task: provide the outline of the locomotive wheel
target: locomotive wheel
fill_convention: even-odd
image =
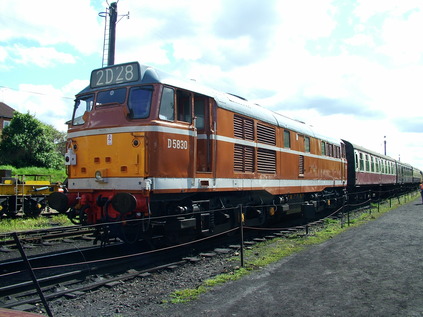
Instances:
[[[85,210],[89,207],[85,206],[80,209],[76,209],[72,208],[67,214],[68,217],[73,224],[78,225],[86,225],[87,223],[87,215],[85,212]]]
[[[45,206],[46,205],[41,202],[38,202],[34,200],[30,199],[25,199],[24,204],[24,214],[29,217],[38,217],[41,213]]]
[[[0,218],[5,214],[9,213],[8,212],[8,208],[7,201],[5,201],[0,204],[1,208],[0,213]]]

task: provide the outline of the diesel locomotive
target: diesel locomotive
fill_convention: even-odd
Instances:
[[[239,214],[231,208],[242,204],[245,208],[245,221],[247,225],[262,225],[287,213],[303,211],[304,207],[316,211],[326,206],[339,206],[346,198],[346,191],[360,187],[382,186],[391,187],[401,183],[415,184],[422,174],[408,165],[399,168],[399,162],[366,150],[349,142],[320,135],[305,123],[285,117],[238,96],[213,90],[192,81],[180,80],[155,68],[132,62],[97,69],[92,72],[89,86],[77,94],[73,115],[68,128],[67,151],[65,156],[68,174],[67,193],[54,193],[49,196],[50,207],[67,214],[75,223],[92,224],[144,219],[143,225],[126,227],[136,230],[140,238],[158,234],[166,236],[178,233],[212,234],[235,226],[240,220]],[[398,177],[399,170],[404,171],[404,179]]]

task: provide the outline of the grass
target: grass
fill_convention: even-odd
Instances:
[[[2,219],[0,221],[0,234],[5,234],[13,232],[25,231],[45,229],[58,226],[71,226],[72,224],[66,215],[56,215],[51,218],[47,217],[30,218]]]
[[[320,244],[347,230],[361,225],[378,218],[387,212],[417,197],[420,193],[416,193],[409,198],[406,202],[404,196],[400,198],[401,202],[397,199],[392,199],[392,207],[389,203],[381,204],[379,210],[377,204],[373,204],[368,212],[365,212],[351,219],[348,226],[345,219],[341,220],[326,219],[324,227],[308,236],[291,235],[288,239],[284,238],[277,238],[263,242],[253,246],[250,250],[245,250],[244,255],[244,267],[238,267],[232,272],[218,275],[205,281],[195,289],[189,289],[177,290],[170,295],[170,303],[180,303],[193,300],[203,293],[220,284],[239,279],[252,272],[266,266],[292,254],[299,252],[311,246]],[[234,257],[230,261],[239,261],[239,257]]]
[[[33,174],[42,175],[50,175],[51,177],[51,181],[54,182],[63,182],[67,177],[65,168],[57,170],[57,169],[48,168],[32,167],[16,168],[12,166],[8,165],[0,165],[0,170],[4,169],[13,171],[12,172],[12,176],[17,175],[35,175]]]

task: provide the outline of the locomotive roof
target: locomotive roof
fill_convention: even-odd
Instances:
[[[312,128],[303,122],[293,119],[272,111],[259,105],[232,94],[220,92],[202,85],[193,80],[183,80],[172,75],[150,66],[139,64],[140,68],[140,80],[131,84],[149,84],[160,83],[184,89],[211,97],[216,101],[218,107],[235,112],[267,123],[294,131],[298,133],[314,137],[336,144],[340,144],[341,140],[327,137],[314,132]],[[80,93],[86,93],[92,90],[89,86]]]

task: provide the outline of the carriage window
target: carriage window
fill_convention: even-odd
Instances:
[[[81,125],[85,123],[85,121],[83,117],[84,113],[92,110],[94,99],[94,95],[86,95],[88,96],[83,96],[76,99],[75,102],[73,118],[72,123],[74,125]]]
[[[355,153],[355,168],[357,172],[359,169],[359,162],[358,155],[359,154]]]
[[[144,86],[142,87],[137,87],[131,88],[129,98],[128,105],[130,113],[130,117],[134,119],[145,118],[149,117],[153,88],[152,86]]]
[[[162,94],[159,118],[163,120],[173,121],[175,117],[174,114],[174,90],[170,88],[164,87]]]
[[[188,92],[179,90],[178,92],[177,90],[177,117],[176,117],[178,121],[182,121],[190,123],[192,122],[191,103],[191,94]]]

